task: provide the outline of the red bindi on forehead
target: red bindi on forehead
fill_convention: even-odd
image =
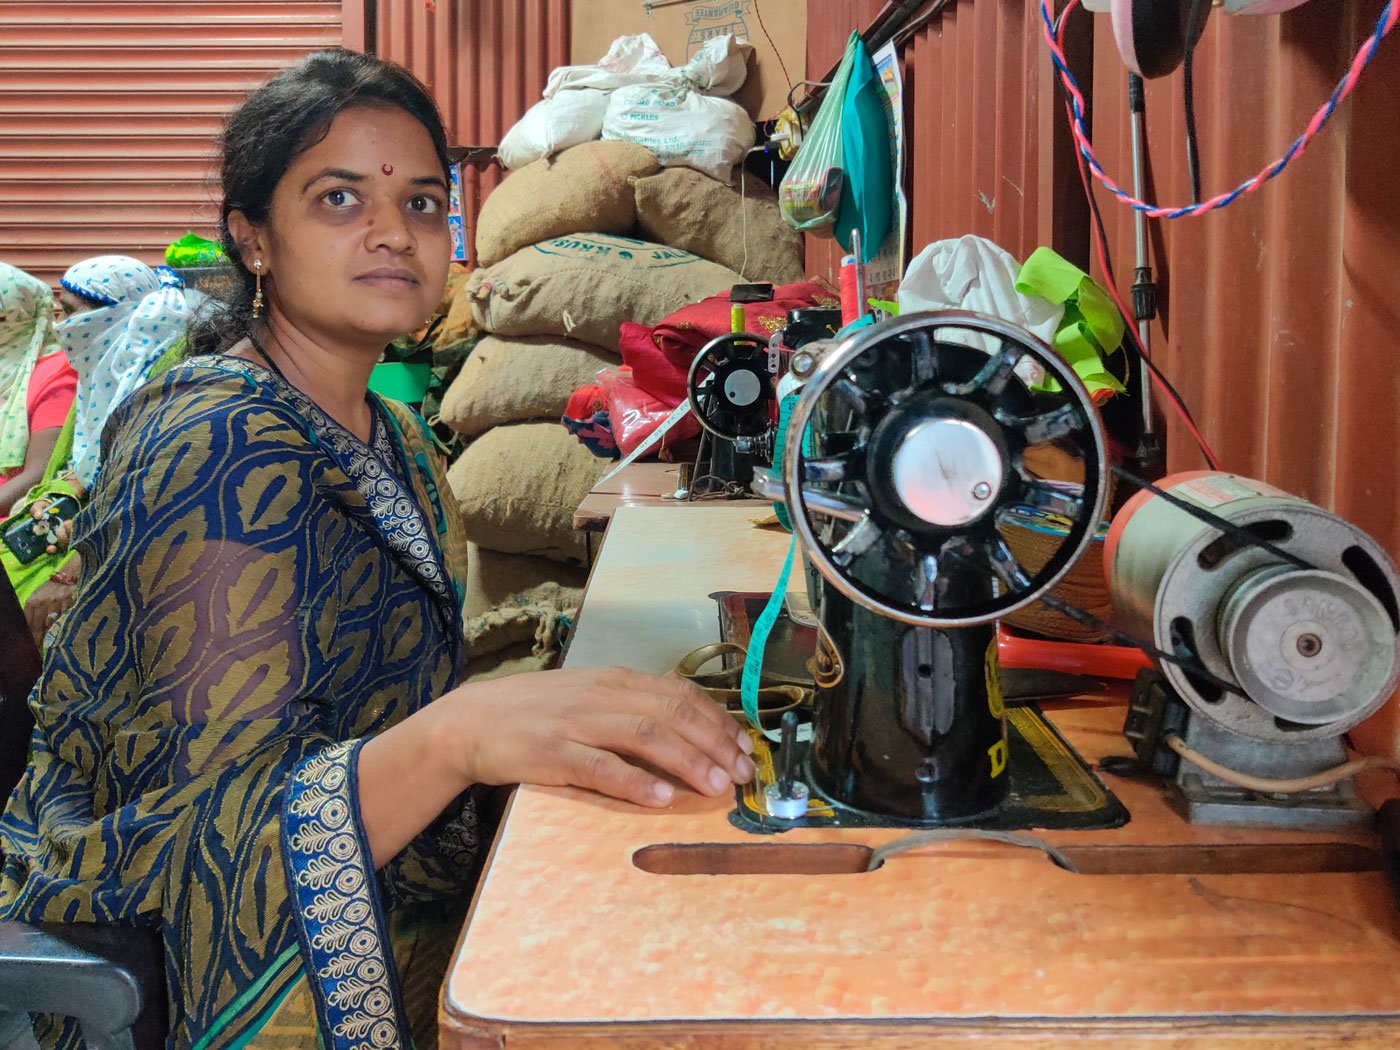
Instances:
[[[383,164],[381,170],[385,176],[389,176],[393,174],[394,168],[391,164]]]

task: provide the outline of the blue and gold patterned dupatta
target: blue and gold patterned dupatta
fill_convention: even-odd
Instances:
[[[76,523],[84,576],[75,606],[60,624],[32,702],[36,715],[32,765],[0,821],[0,916],[30,920],[156,926],[165,946],[173,1047],[405,1047],[433,1043],[433,1008],[457,914],[476,873],[475,815],[466,796],[385,868],[374,872],[359,816],[356,765],[361,743],[451,689],[461,674],[465,543],[440,463],[422,421],[405,407],[372,398],[376,425],[367,446],[279,377],[240,358],[200,358],[180,365],[130,398],[108,423],[97,489]],[[41,1017],[35,1026],[44,1046],[78,1046],[73,1026]]]

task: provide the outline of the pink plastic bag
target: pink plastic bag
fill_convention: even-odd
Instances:
[[[608,403],[609,418],[619,451],[623,457],[628,456],[660,426],[671,413],[674,406],[666,404],[637,386],[629,367],[623,366],[597,372],[597,383]],[[664,450],[699,435],[699,424],[691,414],[680,420],[666,433],[654,450],[665,459]]]

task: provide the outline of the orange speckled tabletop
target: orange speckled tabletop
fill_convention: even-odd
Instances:
[[[759,1021],[852,1022],[995,1019],[1106,1020],[1367,1017],[1387,1033],[1376,1045],[1400,1045],[1400,917],[1379,871],[1308,874],[1084,875],[1064,871],[1039,854],[995,843],[944,843],[892,858],[875,873],[826,875],[656,875],[633,866],[634,852],[659,843],[845,842],[876,846],[899,832],[864,829],[803,829],[759,840],[729,825],[731,802],[684,794],[669,811],[647,811],[574,791],[528,788],[516,793],[443,990],[444,1035],[496,1043],[521,1026],[564,1026],[582,1033],[592,1026],[680,1025],[692,1040],[713,1026]],[[787,534],[753,529],[747,508],[623,508],[611,525],[568,656],[568,667],[623,664],[658,673],[719,634],[711,591],[771,589],[788,542]],[[1316,835],[1187,825],[1171,810],[1157,785],[1115,779],[1110,783],[1133,817],[1120,829],[1045,833],[1059,845],[1270,844],[1348,840],[1347,834]],[[1087,699],[1048,708],[1052,720],[1088,760],[1126,752],[1120,707]]]

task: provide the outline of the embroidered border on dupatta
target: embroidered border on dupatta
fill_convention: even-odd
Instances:
[[[304,419],[341,465],[366,502],[384,540],[437,599],[449,625],[454,625],[458,611],[457,597],[434,533],[411,491],[406,490],[392,464],[400,459],[386,443],[384,414],[374,405],[379,448],[373,450],[325,413],[301,391],[270,370],[238,358],[211,356],[191,359],[186,364],[220,369],[272,387]]]
[[[376,890],[377,882],[368,845],[364,838],[355,789],[358,755],[362,740],[333,745],[301,763],[290,777],[284,800],[282,846],[298,936],[328,1050],[400,1050],[411,1046],[385,921]]]

